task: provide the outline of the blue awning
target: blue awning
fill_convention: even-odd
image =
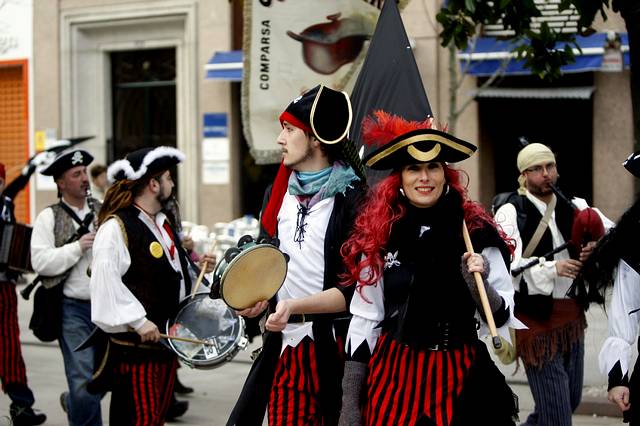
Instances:
[[[243,55],[241,50],[235,50],[233,51],[221,51],[217,52],[213,55],[205,66],[206,74],[206,79],[210,79],[230,81],[242,81],[243,59]]]
[[[493,37],[479,37],[474,46],[470,46],[464,51],[458,53],[461,69],[468,74],[476,76],[491,76],[502,66],[504,61],[508,60],[504,73],[506,75],[531,75],[531,70],[524,68],[524,61],[516,60],[512,50],[518,45],[511,40],[499,40]],[[606,33],[597,33],[587,37],[576,35],[576,40],[583,52],[574,49],[575,57],[575,62],[561,68],[563,73],[570,73],[600,71],[602,66],[605,49]],[[621,50],[623,54],[623,67],[628,70],[630,64],[628,38],[627,33],[619,33],[621,37]]]

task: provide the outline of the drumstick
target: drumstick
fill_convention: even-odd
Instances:
[[[203,264],[199,275],[197,279],[193,290],[191,296],[191,298],[195,297],[197,291],[203,279],[206,269],[208,265],[208,261],[205,260]],[[217,240],[214,239],[214,240],[208,253],[207,254],[212,256],[214,252],[217,244]]]
[[[166,339],[170,339],[185,342],[197,344],[199,344],[211,346],[215,345],[215,343],[208,341],[183,337],[173,336],[161,333],[159,337]]]
[[[495,323],[489,303],[481,274],[478,271],[473,273],[480,297],[482,306],[492,339],[493,345],[495,349],[500,349],[502,345],[500,338],[497,333]],[[467,251],[473,254],[475,254],[466,223],[463,218],[463,237]]]

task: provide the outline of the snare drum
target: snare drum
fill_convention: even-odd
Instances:
[[[204,341],[211,344],[203,344],[167,339],[170,347],[184,363],[194,368],[203,369],[210,369],[215,368],[231,360],[240,349],[246,349],[248,343],[244,331],[245,327],[243,318],[239,316],[220,299],[211,299],[207,293],[199,293],[192,297],[188,296],[181,302],[175,319],[167,321],[166,329],[167,335]]]
[[[257,243],[250,238],[243,237],[240,241],[238,247],[228,250],[224,257],[218,264],[214,272],[214,283],[219,283],[220,295],[229,306],[237,310],[242,310],[253,306],[259,301],[272,299],[284,282],[287,272],[287,256],[273,244]]]

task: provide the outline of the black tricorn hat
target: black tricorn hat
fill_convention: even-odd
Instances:
[[[468,159],[478,148],[468,142],[457,138],[447,133],[434,129],[419,129],[401,135],[389,143],[370,153],[363,161],[365,165],[375,170],[381,170],[396,169],[410,164],[432,162],[442,162],[453,163]]]
[[[636,177],[640,178],[640,151],[637,151],[629,156],[623,163],[623,166],[632,174]]]
[[[185,156],[182,152],[175,148],[166,146],[141,148],[129,154],[124,158],[113,163],[108,167],[107,175],[109,182],[119,181],[124,179],[133,181],[152,176],[169,169],[184,160]]]
[[[55,179],[57,179],[66,171],[77,166],[87,166],[92,162],[94,157],[85,150],[77,149],[70,150],[66,150],[61,152],[56,156],[51,164],[41,171],[41,174],[47,176],[51,176]]]
[[[349,97],[345,92],[337,91],[320,84],[293,100],[279,117],[281,124],[285,121],[305,131],[310,132],[321,142],[327,144],[334,144],[346,139],[352,119],[351,103]]]

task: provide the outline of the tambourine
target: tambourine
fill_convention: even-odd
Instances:
[[[220,296],[229,307],[238,310],[242,310],[253,306],[259,301],[271,299],[277,292],[286,278],[288,256],[278,249],[276,240],[256,242],[250,235],[245,235],[238,241],[238,247],[233,247],[227,250],[223,259],[217,264],[213,278],[213,285],[218,286]]]
[[[245,326],[243,318],[239,316],[220,299],[211,299],[208,292],[188,296],[180,303],[177,315],[166,323],[166,333],[170,336],[180,338],[184,340],[167,339],[169,346],[185,364],[198,369],[210,369],[215,368],[233,359],[239,350],[247,347],[248,341],[244,334]]]

